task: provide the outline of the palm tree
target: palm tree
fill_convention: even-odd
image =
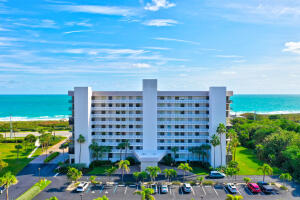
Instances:
[[[221,160],[221,166],[223,166],[223,162],[222,151],[222,135],[225,134],[226,134],[226,126],[222,123],[220,123],[219,126],[218,126],[216,131],[217,133],[220,137],[220,146]]]
[[[155,200],[155,197],[151,195],[155,192],[154,191],[152,188],[146,188],[143,186],[142,185],[141,190],[133,192],[135,193],[133,194],[137,194],[141,196],[141,200]]]
[[[8,166],[8,163],[7,163],[1,159],[0,160],[0,173],[2,169]]]
[[[157,166],[148,166],[146,169],[146,171],[148,171],[152,182],[155,181],[156,176],[157,178],[158,173],[161,173],[161,169]]]
[[[164,169],[163,172],[167,180],[170,182],[171,173],[169,169]]]
[[[273,170],[271,166],[265,163],[265,164],[262,165],[264,166],[259,167],[258,170],[262,171],[264,175],[263,176],[263,181],[265,181],[265,176],[266,174],[270,175],[273,174]]]
[[[292,180],[292,176],[288,173],[284,173],[282,174],[281,174],[279,178],[283,181],[287,181],[285,182],[290,181]]]
[[[219,145],[220,145],[220,140],[218,135],[214,134],[211,139],[210,142],[214,148],[214,169],[216,167],[215,164],[215,147]]]
[[[86,141],[84,136],[80,134],[77,140],[77,141],[80,145],[79,158],[79,165],[81,162],[81,144],[82,144]]]
[[[8,173],[4,174],[4,176],[0,178],[0,181],[1,185],[4,185],[6,189],[6,200],[9,200],[9,191],[8,191],[10,186],[16,184],[18,181],[16,177],[12,174],[10,173],[12,172],[6,172]]]
[[[172,147],[171,150],[172,151],[174,156],[174,161],[176,158],[176,154],[179,149],[178,147]]]
[[[122,171],[122,183],[123,181],[124,174],[125,172],[128,173],[130,172],[130,167],[129,169],[130,162],[127,160],[121,160],[116,164],[118,165],[118,169],[121,169]]]
[[[144,181],[148,176],[148,173],[145,171],[141,171],[143,172],[140,172],[139,176],[142,180],[143,183]]]
[[[192,167],[190,167],[188,163],[181,163],[178,167],[178,169],[180,169],[184,171],[184,174],[183,179],[185,179],[185,173],[188,172],[192,171],[193,170]]]
[[[122,142],[118,144],[117,148],[120,149],[120,160],[122,160],[122,152],[124,148],[125,150],[125,144],[126,143]]]
[[[245,178],[243,179],[245,182],[247,184],[251,182],[251,178],[247,177],[243,177]]]
[[[124,144],[125,146],[125,160],[127,157],[127,153],[128,149],[130,146],[129,140],[125,140]]]
[[[24,148],[23,147],[21,144],[17,144],[16,146],[15,144],[15,148],[17,151],[17,159],[19,159],[19,153],[20,149]]]
[[[89,145],[89,148],[92,152],[92,156],[94,159],[95,157],[98,162],[99,157],[99,153],[100,149],[98,143],[96,142],[91,142],[93,143]]]
[[[234,195],[228,194],[227,195],[226,200],[240,200],[244,198],[240,195],[232,196]]]
[[[234,136],[230,142],[233,153],[233,159],[235,162],[236,158],[236,154],[237,146],[241,144],[240,143],[237,136]]]
[[[135,177],[136,183],[138,183],[138,178],[139,180],[140,174],[142,172],[134,172],[133,175],[134,179]]]
[[[205,155],[207,160],[209,160],[209,150],[211,149],[211,145],[207,144],[204,144],[202,145],[204,150],[206,153],[203,155]]]
[[[105,173],[108,177],[110,182],[110,180],[111,176],[116,172],[117,168],[113,166],[113,167],[110,168],[105,170]]]
[[[64,157],[64,151],[68,146],[68,143],[62,143],[59,148],[60,149],[62,149],[63,151],[63,159]],[[64,160],[65,162],[65,159]]]
[[[226,136],[228,137],[229,141],[227,144],[227,153],[232,152],[232,143],[231,142],[232,140],[237,134],[234,129],[230,128],[232,129],[230,129],[227,131],[227,135]]]
[[[194,159],[195,147],[191,147],[187,149],[189,150],[188,151],[192,153],[192,159]]]
[[[196,179],[199,183],[201,186],[204,179],[204,177],[203,176],[198,176]]]

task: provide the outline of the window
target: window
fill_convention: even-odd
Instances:
[[[195,114],[199,114],[201,113],[197,110],[196,112],[195,110]]]
[[[142,141],[140,139],[136,139],[137,144],[138,143]]]
[[[163,136],[165,135],[164,132],[160,132],[160,135]]]
[[[112,100],[112,96],[110,96],[109,95],[108,100]]]
[[[180,104],[180,107],[185,107],[185,105],[184,104]]]
[[[101,111],[101,114],[105,114],[106,112],[105,111]]]
[[[129,125],[129,128],[133,128],[133,125]]]
[[[101,142],[105,142],[105,139],[102,139]]]
[[[171,150],[171,147],[169,146],[166,148],[169,150]]]
[[[177,96],[176,95],[175,100],[179,100],[179,97]]]
[[[188,143],[192,143],[192,140],[190,139],[189,138]]]
[[[184,111],[181,111],[180,114],[184,114]]]
[[[159,140],[160,143],[164,143],[164,140]]]
[[[140,104],[136,104],[136,107],[140,107]]]
[[[121,104],[121,107],[125,107],[125,104]]]
[[[109,107],[112,107],[112,104],[110,102]]]
[[[162,96],[158,98],[161,100],[164,100],[164,97]]]
[[[163,129],[164,127],[164,125],[160,125],[160,128]]]
[[[136,132],[137,137],[138,135],[142,135],[141,134],[140,132]]]

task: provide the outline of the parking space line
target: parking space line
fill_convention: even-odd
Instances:
[[[195,192],[192,186],[191,189],[193,196],[195,196]]]
[[[201,187],[203,191],[205,196],[206,196],[206,193],[203,186],[201,186]]]
[[[124,191],[124,195],[126,195],[127,191],[127,186],[126,186]]]
[[[212,187],[216,194],[218,199],[219,199],[219,196],[217,192],[213,186]]]
[[[117,191],[118,187],[118,186],[117,184],[114,188],[113,194],[114,193]]]
[[[101,194],[104,188],[103,184],[102,186],[101,184],[100,193]]]
[[[181,186],[180,188],[180,192],[182,196],[183,195],[183,191]]]
[[[58,173],[57,173],[53,176],[55,177],[60,174]]]

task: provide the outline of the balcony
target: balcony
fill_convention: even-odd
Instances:
[[[95,139],[141,139],[144,137],[141,135],[93,135],[92,138]]]
[[[158,103],[209,103],[209,100],[162,100],[158,99],[157,102]]]
[[[205,142],[201,143],[186,143],[188,142],[182,143],[174,143],[176,142],[166,143],[168,142],[162,143],[158,142],[157,145],[160,146],[170,146],[174,147],[172,146],[178,146],[176,147],[181,146],[188,147],[199,146],[203,144],[207,144]]]
[[[210,123],[206,121],[157,121],[157,124],[160,125],[207,125]]]
[[[96,117],[107,118],[130,118],[128,117],[133,118],[139,118],[143,117],[143,114],[92,114],[92,117]]]
[[[142,132],[143,128],[92,128],[92,131],[95,132]]]
[[[163,136],[159,135],[158,134],[157,139],[186,139],[184,140],[191,139],[209,139],[209,136],[202,136],[204,135],[198,136],[187,136],[189,135],[181,136],[171,136],[165,135]]]
[[[208,111],[209,109],[209,107],[157,107],[157,110],[165,110],[178,111],[176,110],[181,111],[193,111],[197,110],[202,111]]]
[[[134,99],[136,100],[92,100],[92,103],[141,103],[144,101],[142,100],[138,100]]]
[[[142,107],[92,107],[92,109],[93,111],[102,110],[100,111],[104,110],[102,111],[109,110],[123,110],[127,111],[125,110],[131,111],[131,110],[133,111],[138,110],[142,110]]]
[[[210,116],[207,114],[157,114],[157,117],[160,118],[207,118]]]
[[[117,146],[121,143],[119,142],[102,142],[96,141],[99,145],[106,146]],[[130,146],[141,146],[144,144],[141,142],[137,143],[135,142],[131,143],[130,141]]]
[[[179,129],[171,128],[170,129],[168,128],[161,129],[159,128],[158,127],[157,132],[207,132],[210,130],[208,129],[190,129],[186,128],[182,129],[178,128]]]
[[[92,121],[91,124],[94,125],[142,125],[143,123],[143,121]]]

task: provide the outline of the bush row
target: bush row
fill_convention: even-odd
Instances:
[[[51,154],[44,160],[44,163],[48,163],[49,162],[55,158],[60,154],[59,152],[55,152]]]

